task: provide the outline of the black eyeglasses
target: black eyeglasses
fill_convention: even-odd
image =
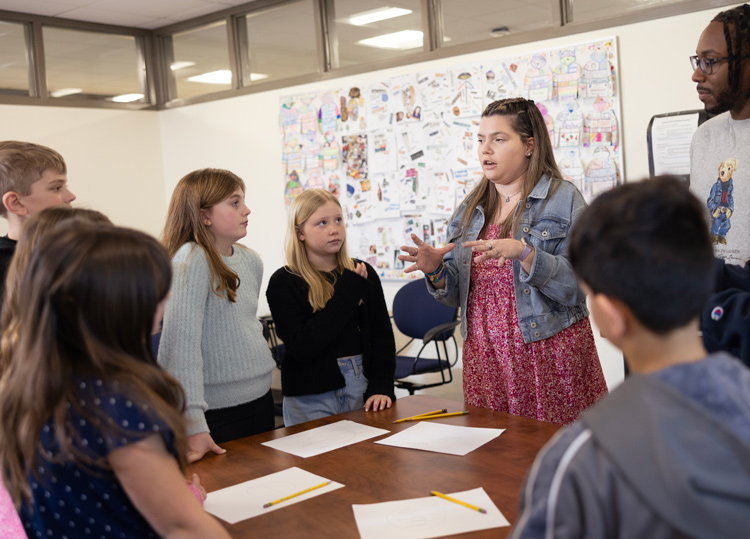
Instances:
[[[704,74],[709,75],[713,73],[713,68],[716,63],[730,59],[730,57],[714,58],[710,58],[700,57],[696,56],[690,56],[689,58],[694,72],[699,65],[701,70]]]

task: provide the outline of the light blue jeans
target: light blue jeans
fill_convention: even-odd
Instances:
[[[344,388],[318,394],[298,396],[284,396],[283,401],[283,412],[284,426],[288,427],[294,425],[315,419],[363,408],[364,404],[363,395],[367,389],[368,381],[364,375],[362,363],[363,359],[362,355],[337,359],[339,368],[345,379],[345,384]]]

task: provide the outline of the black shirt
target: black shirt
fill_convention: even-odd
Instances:
[[[7,235],[0,237],[0,304],[1,306],[5,286],[5,282],[9,266],[16,249],[17,241],[9,238]]]

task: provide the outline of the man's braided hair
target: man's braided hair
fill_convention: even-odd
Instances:
[[[735,8],[720,13],[711,21],[722,23],[726,42],[729,60],[729,75],[728,80],[730,87],[734,92],[738,91],[741,83],[743,58],[747,57],[750,50],[750,5],[744,4]],[[750,98],[750,89],[748,89],[744,99]]]

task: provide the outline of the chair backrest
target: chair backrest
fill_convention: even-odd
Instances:
[[[418,279],[410,282],[399,289],[394,298],[392,311],[394,323],[401,333],[411,338],[421,339],[427,331],[439,325],[455,320],[457,315],[457,308],[451,307],[438,302],[431,296],[426,287],[429,286],[424,279]],[[452,331],[446,333],[436,340],[443,340],[450,337]]]

